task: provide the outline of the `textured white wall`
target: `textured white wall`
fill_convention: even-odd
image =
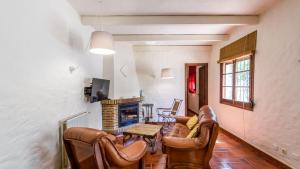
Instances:
[[[184,64],[187,63],[207,63],[210,55],[211,49],[210,47],[188,46],[134,46],[134,51],[136,63],[136,68],[141,89],[143,90],[145,98],[145,102],[151,103],[155,104],[154,111],[156,107],[170,107],[172,103],[174,98],[184,99],[185,95]],[[169,67],[173,69],[175,75],[174,79],[160,79],[161,68]],[[183,103],[181,109],[180,114],[184,116],[184,107],[185,103]]]
[[[91,125],[97,125],[97,113],[100,109],[99,104],[91,105],[84,102],[83,90],[85,78],[96,77],[100,77],[102,73],[101,63],[103,57],[87,55],[85,52],[91,29],[81,26],[80,19],[76,13],[65,0],[51,0],[46,1],[34,0],[21,1],[15,0],[9,1],[1,1],[0,10],[0,18],[1,22],[0,35],[0,78],[0,127],[0,169],[54,169],[59,168],[58,121],[63,118],[69,115],[89,110],[93,111]],[[69,66],[75,66],[79,68],[71,74],[69,71]]]
[[[110,80],[109,94],[109,98],[114,98],[115,94],[114,87],[115,87],[114,82],[114,56],[110,55],[106,55],[108,56],[103,56],[103,78],[109,80]]]
[[[80,53],[83,55],[78,57],[83,60],[80,62],[85,64],[81,66],[86,71],[84,75],[86,81],[86,78],[103,78],[102,73],[103,75],[103,56],[89,54],[87,53]],[[102,108],[100,102],[96,102],[94,103],[85,103],[87,107],[87,111],[92,113],[89,116],[89,127],[102,129],[102,114],[101,116]],[[72,89],[81,91],[80,95],[77,95],[77,97],[81,97],[79,98],[85,97],[81,95],[83,94],[80,87],[79,89]],[[89,34],[90,33],[86,34],[89,35]]]
[[[140,87],[136,71],[135,59],[134,58],[132,45],[127,43],[121,42],[116,42],[114,46],[116,53],[114,57],[114,97],[117,98],[123,97],[124,98],[130,98],[134,96],[139,96],[139,93]],[[123,71],[124,75],[121,73],[121,69]]]
[[[260,23],[257,27],[250,27],[243,29],[236,30],[228,42],[218,44],[213,47],[212,56],[209,63],[209,103],[218,114],[218,119],[222,127],[242,138],[251,144],[270,154],[296,168],[300,168],[300,161],[299,157],[300,153],[300,147],[299,143],[300,137],[300,76],[300,64],[298,61],[300,58],[300,22],[299,18],[300,14],[300,1],[296,0],[287,0],[279,3],[266,13],[261,16]],[[219,103],[219,66],[217,62],[219,55],[219,49],[224,46],[254,30],[258,30],[258,36],[257,53],[255,59],[254,99],[256,103],[254,111],[246,111]],[[277,145],[287,150],[287,155],[283,155],[272,146]]]

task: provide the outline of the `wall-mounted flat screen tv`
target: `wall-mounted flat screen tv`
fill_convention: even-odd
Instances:
[[[108,80],[103,79],[99,79],[93,78],[92,81],[92,86],[91,97],[90,101],[91,103],[100,101],[108,99],[109,91],[109,87],[110,81]]]

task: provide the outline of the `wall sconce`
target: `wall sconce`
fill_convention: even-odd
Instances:
[[[78,66],[69,66],[69,71],[71,74],[78,69]]]

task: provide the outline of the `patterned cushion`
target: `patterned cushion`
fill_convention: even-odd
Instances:
[[[198,119],[197,115],[195,115],[187,121],[186,125],[190,130],[197,124],[198,120]]]
[[[194,129],[190,131],[190,133],[185,137],[188,138],[192,138],[196,137],[198,133],[197,134],[199,127],[199,125],[197,125],[193,128]]]

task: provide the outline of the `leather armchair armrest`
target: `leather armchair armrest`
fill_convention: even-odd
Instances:
[[[186,124],[187,122],[191,117],[183,116],[175,116],[174,118],[176,119],[176,123]]]
[[[147,143],[143,141],[138,141],[126,147],[118,149],[113,144],[108,138],[102,138],[102,141],[105,145],[105,152],[107,155],[107,157],[106,158],[112,163],[119,167],[127,167],[137,162],[144,156],[147,151]]]
[[[172,137],[163,137],[163,144],[167,147],[169,147],[179,149],[197,149],[197,146],[194,140],[195,139],[189,138]]]
[[[141,159],[145,154],[147,151],[147,143],[143,141],[136,141],[136,142],[124,148],[119,152],[123,158],[129,161],[137,161]]]
[[[115,136],[111,134],[107,134],[107,136],[106,137],[111,140],[111,141],[115,143],[117,139],[116,136]]]

